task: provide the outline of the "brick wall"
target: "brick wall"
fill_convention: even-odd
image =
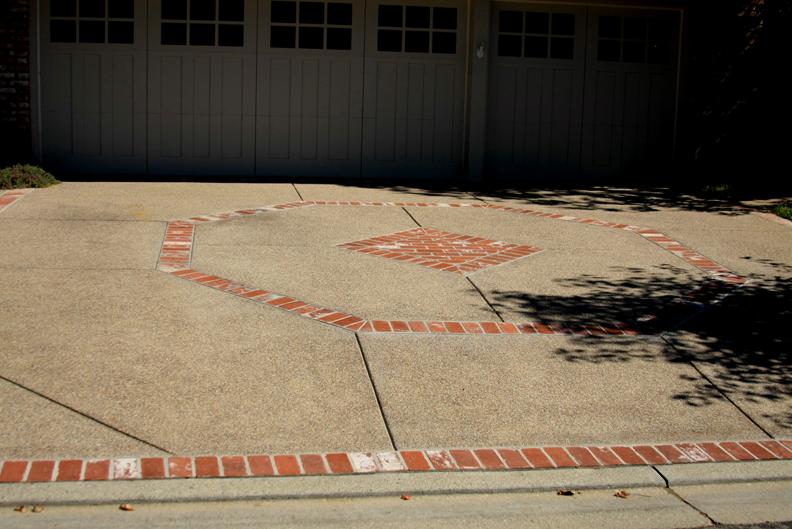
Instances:
[[[29,34],[30,12],[30,0],[0,0],[0,164],[4,165],[14,162],[27,160],[31,154],[31,103],[30,80],[30,39]]]

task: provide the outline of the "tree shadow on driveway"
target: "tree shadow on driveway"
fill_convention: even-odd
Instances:
[[[659,332],[667,344],[658,357],[656,348],[636,346],[636,341],[603,340],[598,336],[574,335],[566,345],[554,352],[565,361],[579,363],[625,363],[635,361],[690,363],[705,377],[686,377],[686,389],[673,397],[692,406],[706,406],[722,398],[721,391],[741,407],[759,411],[772,431],[778,428],[792,429],[792,283],[792,266],[767,260],[761,262],[774,273],[754,278],[716,305],[703,307],[674,301],[672,294],[691,290],[692,278],[685,272],[659,277],[650,270],[622,270],[619,279],[585,276],[557,281],[575,287],[580,294],[569,296],[540,296],[508,291],[495,291],[492,295],[493,306],[521,314],[526,319],[538,319],[582,324],[593,313],[600,320],[624,321],[632,317],[642,332]],[[657,317],[650,321],[640,321],[642,315],[652,313]]]
[[[367,185],[375,188],[439,198],[474,198],[486,200],[512,200],[535,206],[556,207],[577,210],[595,210],[617,212],[651,212],[664,210],[709,212],[724,215],[742,215],[758,209],[768,209],[771,205],[792,197],[792,188],[779,185],[772,189],[740,189],[733,186],[679,186],[633,187],[622,185],[541,186],[537,187],[503,184],[458,184],[451,182],[430,183],[390,184],[379,182],[360,183],[350,182],[350,185]]]

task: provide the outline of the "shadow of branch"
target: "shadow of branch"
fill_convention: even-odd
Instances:
[[[598,336],[574,335],[567,346],[554,352],[568,362],[625,363],[633,361],[692,363],[710,380],[696,376],[685,379],[685,389],[674,396],[691,406],[706,406],[722,399],[721,391],[744,403],[767,404],[765,417],[781,427],[792,429],[792,266],[768,260],[757,260],[775,273],[754,278],[720,303],[710,307],[678,302],[701,280],[697,274],[668,265],[651,269],[614,268],[613,278],[586,275],[556,280],[558,285],[570,291],[570,295],[532,295],[511,291],[494,291],[492,304],[500,311],[519,315],[522,319],[549,321],[574,326],[592,322],[618,321],[637,326],[644,333],[659,333],[667,343],[659,357],[656,347],[649,347],[646,340],[603,340]]]

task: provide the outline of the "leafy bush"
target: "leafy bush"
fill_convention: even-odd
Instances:
[[[38,166],[17,164],[13,166],[0,169],[0,189],[33,188],[42,188],[54,185],[60,182],[54,176]]]
[[[792,220],[792,202],[787,202],[782,204],[776,205],[773,209],[774,213],[779,216],[787,219]]]

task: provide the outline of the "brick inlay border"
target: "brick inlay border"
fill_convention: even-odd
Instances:
[[[4,192],[0,192],[0,213],[11,207],[13,204],[20,200],[26,195],[32,192],[34,190],[29,188],[23,189],[17,189],[9,190]]]
[[[765,439],[753,441],[723,441],[620,445],[576,445],[572,446],[467,448],[385,451],[381,452],[344,452],[288,454],[222,455],[66,459],[13,459],[0,462],[0,484],[46,482],[138,480],[147,479],[248,477],[363,474],[403,472],[476,471],[528,471],[536,469],[571,468],[592,468],[730,462],[792,460],[792,440],[776,440]]]
[[[168,223],[157,267],[159,271],[324,323],[353,332],[370,333],[444,334],[453,335],[585,335],[620,336],[651,335],[663,331],[654,325],[658,321],[666,325],[681,321],[697,313],[702,307],[718,302],[745,283],[747,279],[660,232],[650,228],[533,210],[496,204],[468,203],[350,201],[298,201],[288,203],[174,220]],[[638,315],[632,324],[624,322],[591,322],[580,326],[546,321],[520,322],[493,322],[406,320],[367,320],[340,310],[322,307],[289,296],[241,284],[229,279],[204,273],[191,268],[192,252],[196,225],[291,209],[316,206],[373,207],[409,207],[486,209],[631,232],[669,252],[707,274],[707,279],[661,315],[651,314]],[[341,244],[342,247],[380,239],[376,238]],[[529,254],[540,250],[529,246],[520,246]],[[393,256],[399,260],[409,260]],[[363,248],[352,247],[357,251]]]

